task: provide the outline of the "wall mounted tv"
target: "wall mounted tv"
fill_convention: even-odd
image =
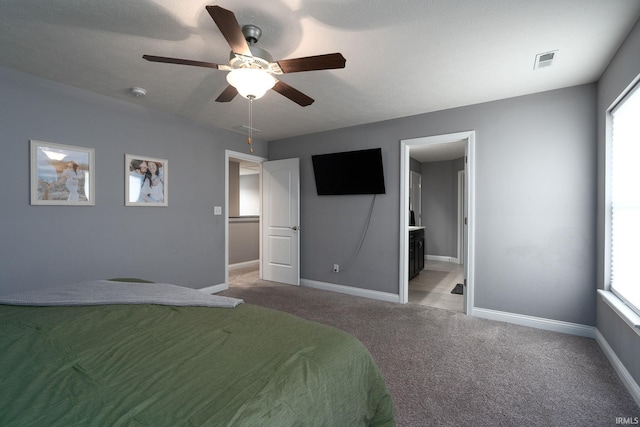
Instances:
[[[317,155],[313,155],[312,160],[317,191],[318,195],[344,195],[367,194],[385,194],[384,175],[381,148]]]

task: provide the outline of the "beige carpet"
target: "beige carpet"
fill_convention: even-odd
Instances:
[[[243,298],[245,302],[283,311],[344,330],[359,338],[372,354],[385,378],[394,403],[398,426],[615,426],[616,417],[640,417],[640,410],[624,387],[595,340],[472,317],[454,311],[430,308],[417,304],[404,305],[378,301],[308,288],[285,285],[258,280],[256,272],[238,270],[232,273],[233,285],[221,295]]]

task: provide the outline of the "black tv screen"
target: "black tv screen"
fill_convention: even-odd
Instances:
[[[343,195],[366,194],[385,194],[384,175],[381,148],[372,149],[317,155],[312,156],[316,186],[318,195]]]

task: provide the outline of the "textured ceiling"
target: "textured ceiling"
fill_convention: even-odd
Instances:
[[[204,6],[214,3],[234,12],[240,24],[256,24],[264,32],[258,46],[269,51],[276,60],[337,52],[341,52],[347,60],[345,69],[286,74],[279,79],[314,98],[316,103],[303,108],[273,91],[254,102],[253,127],[261,130],[257,137],[270,140],[417,114],[576,85],[596,81],[640,14],[639,0],[267,0],[176,1],[165,0],[0,0],[0,65],[137,104],[178,115],[200,123],[232,130],[248,123],[248,101],[238,96],[230,104],[213,101],[226,86],[226,72],[196,67],[146,62],[142,54],[165,56],[220,63],[228,62],[229,48]],[[558,49],[554,66],[540,70],[533,70],[535,54]],[[134,98],[127,90],[135,85],[147,89],[147,97]]]

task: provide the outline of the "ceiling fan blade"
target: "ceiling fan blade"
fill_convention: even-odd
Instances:
[[[313,104],[314,100],[296,89],[281,81],[277,81],[272,89],[277,92],[296,103],[303,107]]]
[[[143,58],[149,61],[153,62],[168,63],[193,66],[204,67],[208,68],[219,69],[219,65],[214,63],[205,62],[190,60],[175,58],[165,57],[150,55],[143,55]]]
[[[243,34],[240,26],[234,14],[234,13],[219,6],[206,6],[206,8],[212,18],[225,38],[234,53],[249,56],[253,56]]]
[[[291,59],[276,61],[284,73],[289,73],[307,71],[331,69],[344,68],[346,60],[341,53],[334,53],[328,54],[313,56]]]
[[[238,93],[237,89],[234,87],[230,85],[229,84],[222,93],[217,97],[215,101],[218,102],[230,102]]]

